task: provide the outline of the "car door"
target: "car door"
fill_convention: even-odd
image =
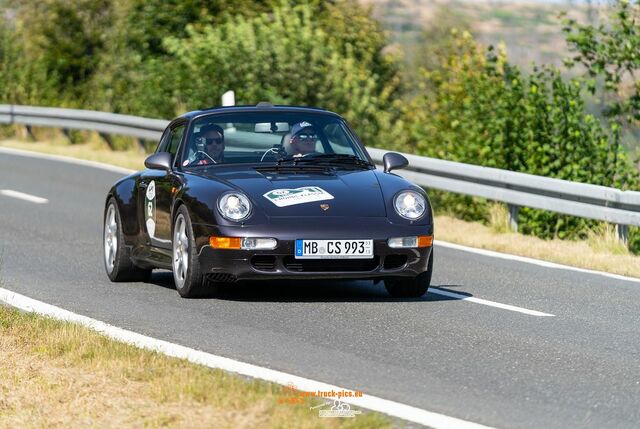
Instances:
[[[139,193],[138,199],[141,208],[143,227],[150,245],[158,248],[171,249],[171,209],[175,192],[181,185],[181,180],[175,171],[168,172],[161,170],[145,169],[141,175],[138,183]],[[175,168],[176,157],[184,137],[187,125],[186,121],[179,121],[171,124],[164,132],[156,152],[169,152],[172,156],[172,164]]]

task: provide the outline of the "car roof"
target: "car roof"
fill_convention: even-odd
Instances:
[[[340,115],[330,111],[316,107],[306,106],[276,105],[266,102],[262,102],[255,105],[227,106],[216,107],[188,112],[179,116],[188,120],[201,116],[219,113],[233,113],[256,112],[290,112],[318,114],[334,116],[342,119]]]

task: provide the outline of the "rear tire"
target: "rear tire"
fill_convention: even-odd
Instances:
[[[209,283],[201,270],[197,254],[192,225],[188,211],[184,205],[179,207],[173,226],[172,241],[172,264],[174,280],[176,288],[181,297],[188,298],[193,298],[203,296],[208,290]]]
[[[385,288],[390,295],[397,298],[417,298],[422,296],[427,292],[431,282],[433,267],[433,250],[432,248],[428,263],[427,270],[414,278],[403,279],[385,280]]]
[[[139,268],[132,261],[129,253],[129,249],[125,244],[122,224],[117,204],[113,196],[109,201],[105,210],[103,236],[104,262],[106,271],[108,276],[112,282],[130,282],[139,281],[148,282],[150,278],[152,270]]]

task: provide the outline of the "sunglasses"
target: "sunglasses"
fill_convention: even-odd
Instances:
[[[206,145],[210,145],[214,144],[214,143],[219,145],[224,143],[224,139],[222,137],[219,137],[215,138],[204,138]]]
[[[317,136],[316,134],[299,134],[294,137],[294,138],[302,140],[309,140],[316,141],[318,137]]]

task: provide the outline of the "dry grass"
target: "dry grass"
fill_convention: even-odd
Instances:
[[[506,233],[510,232],[509,218],[509,214],[506,205],[497,203],[490,206],[489,211],[489,225],[491,230],[496,233]]]
[[[618,238],[615,226],[610,224],[601,224],[598,229],[590,231],[587,240],[587,242],[592,249],[597,252],[618,255],[631,255],[628,249]],[[640,263],[640,258],[637,258],[636,264]]]
[[[14,139],[0,140],[0,147],[5,147],[50,154],[67,156],[82,159],[100,162],[114,165],[135,170],[140,170],[144,168],[144,164],[145,154],[137,150],[115,151],[111,150],[107,144],[97,139],[90,139],[87,143],[71,144],[64,140],[58,139],[52,142],[48,141],[41,141],[31,142]]]
[[[124,427],[219,428],[281,428],[288,427],[311,428],[327,427],[374,428],[390,427],[391,422],[378,413],[364,413],[353,419],[323,419],[318,417],[318,411],[308,409],[319,401],[293,405],[277,403],[282,396],[282,388],[274,384],[243,378],[116,342],[80,326],[20,312],[0,305],[0,384],[0,428],[120,428]]]
[[[507,231],[507,209],[493,208],[491,212],[491,223],[488,227],[478,223],[467,222],[447,216],[436,216],[435,221],[436,238],[442,240],[469,246],[550,261],[582,268],[597,270],[634,277],[640,277],[640,257],[631,255],[625,247],[619,243],[612,227],[605,227],[599,231],[593,231],[590,235],[589,239],[584,241],[555,240],[546,240]]]

